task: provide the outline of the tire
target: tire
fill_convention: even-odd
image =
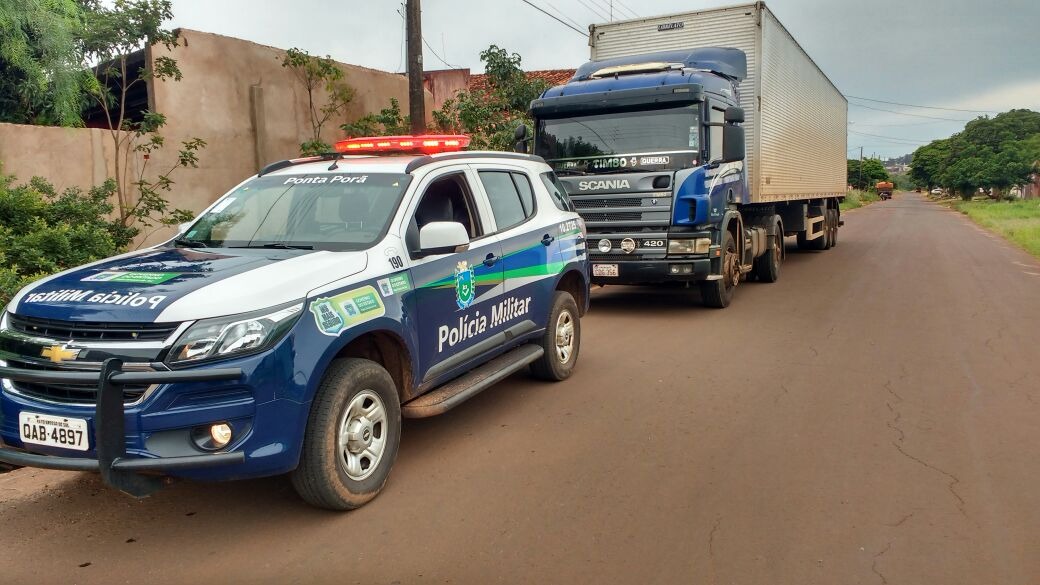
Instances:
[[[732,253],[734,259],[737,253],[736,246],[731,233],[727,229],[724,233],[721,248],[723,252],[722,260],[723,266],[723,279],[701,282],[699,286],[703,304],[711,308],[726,308],[731,303],[734,291],[740,279],[739,274],[731,274],[727,275],[727,265],[732,261],[728,259]],[[739,269],[739,260],[735,260],[737,264]]]
[[[385,485],[399,448],[401,429],[401,413],[398,395],[393,380],[385,369],[373,361],[355,358],[334,360],[325,374],[312,404],[304,439],[299,466],[291,474],[292,483],[303,500],[316,507],[339,511],[355,509],[374,499]]]
[[[540,342],[544,352],[541,358],[531,364],[532,374],[538,378],[551,381],[562,381],[571,376],[580,351],[580,324],[578,307],[570,293],[563,291],[555,291],[546,329]]]
[[[840,216],[840,211],[836,210],[832,210],[833,212],[833,231],[831,239],[831,248],[838,246],[838,239]]]
[[[833,243],[834,227],[835,223],[833,210],[827,209],[825,212],[825,233],[824,240],[825,238],[824,251],[833,247]]]
[[[776,233],[773,237],[773,245],[771,249],[754,261],[753,273],[758,281],[768,283],[772,283],[778,281],[784,253],[784,243],[782,225],[779,222],[775,223]]]

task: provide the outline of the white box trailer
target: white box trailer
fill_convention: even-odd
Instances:
[[[847,100],[790,34],[763,2],[593,25],[590,30],[591,59],[596,60],[668,50],[710,47],[729,47],[743,50],[747,57],[748,77],[739,85],[740,103],[745,112],[748,183],[751,204],[844,196],[846,192]]]

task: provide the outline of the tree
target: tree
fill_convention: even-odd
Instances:
[[[51,184],[39,178],[32,179],[29,184],[14,186],[14,177],[0,176],[0,307],[4,306],[20,288],[45,275],[114,255],[125,249],[135,235],[134,231],[125,227],[116,219],[108,219],[113,209],[110,201],[116,185],[110,180],[86,192],[76,188],[70,188],[59,194]]]
[[[158,133],[167,121],[162,114],[146,111],[137,116],[127,110],[127,99],[132,89],[149,81],[181,79],[182,75],[175,59],[165,55],[154,58],[151,64],[133,71],[130,65],[131,55],[147,47],[159,45],[171,50],[177,46],[177,33],[163,28],[163,22],[172,18],[170,0],[114,0],[109,7],[98,0],[80,0],[85,9],[85,24],[82,42],[84,57],[91,66],[94,79],[87,92],[101,109],[115,149],[114,174],[116,205],[115,210],[122,225],[128,228],[136,225],[173,224],[192,218],[193,212],[181,209],[171,209],[163,193],[171,190],[173,182],[170,176],[179,167],[197,167],[198,153],[206,145],[202,139],[194,138],[182,142],[175,165],[153,179],[147,173],[152,154],[164,147],[165,139]],[[143,160],[136,176],[130,174],[130,159],[133,154],[141,155]]]
[[[862,161],[862,173],[859,160],[851,159],[847,161],[847,183],[860,190],[873,189],[877,182],[890,180],[889,174],[880,160],[874,159],[866,159]]]
[[[487,90],[461,91],[454,98],[447,100],[441,110],[434,112],[434,124],[439,131],[469,134],[472,138],[471,147],[477,149],[500,150],[512,150],[515,128],[520,124],[532,124],[527,112],[530,102],[541,94],[547,87],[546,81],[529,79],[522,69],[520,55],[492,45],[480,54],[488,79]]]
[[[322,57],[313,56],[301,49],[293,48],[288,50],[281,65],[291,69],[306,91],[308,100],[308,111],[312,132],[310,139],[301,144],[301,154],[306,155],[330,152],[333,148],[322,139],[321,131],[330,118],[344,111],[355,96],[355,90],[343,80],[344,73],[330,56]],[[324,91],[324,104],[318,105],[318,91]]]
[[[341,125],[341,129],[350,137],[406,135],[411,132],[410,117],[402,114],[399,102],[396,98],[391,98],[389,107],[381,109],[380,114],[369,114],[355,121]]]
[[[929,189],[939,184],[939,178],[949,154],[949,139],[935,140],[930,144],[917,148],[912,156],[910,176],[917,185]]]
[[[0,121],[13,123],[76,126],[81,124],[82,89],[89,79],[81,68],[77,40],[83,25],[83,12],[76,0],[50,0],[46,1],[0,1]]]

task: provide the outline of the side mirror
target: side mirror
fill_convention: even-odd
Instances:
[[[526,154],[528,151],[527,146],[529,130],[525,124],[519,124],[516,128],[514,134],[515,144],[514,148],[515,152]]]
[[[469,235],[463,224],[456,222],[431,222],[421,227],[419,235],[419,250],[422,255],[448,254],[467,250],[469,245]]]
[[[723,126],[722,162],[727,163],[745,160],[745,133],[742,127],[728,124]]]
[[[730,124],[745,123],[745,118],[744,111],[742,108],[735,106],[730,106],[725,110],[724,119],[725,122]]]

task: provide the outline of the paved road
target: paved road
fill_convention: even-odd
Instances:
[[[398,463],[385,493],[364,509],[344,516],[308,509],[282,478],[217,485],[181,483],[148,500],[134,501],[103,489],[91,475],[20,469],[0,477],[0,581],[7,583],[231,582],[444,583],[1036,584],[1040,578],[1040,265],[957,215],[909,193],[849,214],[837,249],[819,253],[790,253],[779,284],[742,284],[732,307],[722,312],[700,308],[684,290],[598,289],[585,328],[579,372],[566,384],[541,384],[520,375],[440,418],[407,422]]]

